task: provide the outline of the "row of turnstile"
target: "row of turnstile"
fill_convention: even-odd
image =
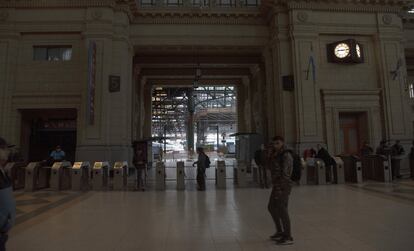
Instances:
[[[392,182],[392,178],[391,159],[382,157],[377,155],[371,155],[360,159],[353,156],[341,157],[334,157],[337,166],[326,166],[324,160],[313,158],[305,160],[302,157],[301,162],[301,178],[298,184],[305,185],[309,184],[309,176],[313,176],[314,183],[321,185],[327,184],[327,177],[326,179],[327,168],[331,168],[332,179],[332,183],[339,184],[343,184],[347,182],[354,183],[361,183],[365,180],[371,180],[383,182]],[[258,182],[257,166],[254,161],[252,161],[253,173],[253,180]],[[311,171],[313,175],[308,175]]]
[[[33,162],[26,165],[22,163],[8,163],[4,169],[12,179],[14,189],[23,189],[30,192],[45,188],[49,188],[53,190],[108,190],[111,177],[113,190],[121,190],[126,188],[128,184],[129,169],[128,162],[123,162],[117,162],[112,166],[107,162],[96,162],[92,165],[88,162],[75,162],[72,166],[70,162],[56,162],[50,167],[45,165],[40,162]],[[392,182],[391,159],[365,158],[362,160],[351,159],[347,158],[335,157],[336,167],[326,167],[324,162],[319,159],[306,160],[302,159],[302,172],[300,184],[304,185],[308,184],[308,172],[312,172],[316,181],[315,183],[320,185],[327,184],[326,175],[326,168],[332,168],[333,183],[342,184],[346,182],[360,183],[374,175],[378,177],[377,181],[388,182]],[[253,167],[253,180],[257,182],[257,176],[254,171],[258,169],[253,160],[250,167],[243,161],[233,160],[233,183],[239,187],[246,187],[248,184],[248,168]],[[226,188],[227,180],[226,162],[223,160],[217,160],[215,166],[215,182],[217,188]],[[166,190],[166,167],[164,162],[157,162],[155,168],[155,186],[156,190]],[[176,186],[177,190],[185,190],[185,165],[184,161],[176,161]]]
[[[15,190],[24,188],[25,191],[30,192],[45,188],[49,188],[57,191],[70,189],[75,190],[102,190],[108,188],[110,173],[113,173],[113,189],[123,189],[127,185],[128,169],[128,162],[117,162],[111,167],[108,162],[95,162],[93,166],[88,162],[76,162],[72,165],[66,161],[64,162],[56,162],[50,167],[45,165],[41,162],[30,162],[27,166],[21,163],[8,163],[5,168],[6,172],[11,179]]]
[[[112,186],[114,190],[121,190],[127,188],[129,172],[128,163],[124,162],[117,162],[112,166],[107,162],[96,162],[92,165],[88,162],[75,162],[72,166],[70,162],[55,162],[51,167],[43,164],[43,162],[32,162],[27,165],[20,163],[8,163],[5,169],[7,173],[12,179],[14,190],[24,188],[25,191],[30,192],[46,188],[57,191],[70,189],[79,191],[84,190],[108,190],[110,177],[112,176]],[[166,168],[164,162],[157,162],[155,169],[155,186],[156,190],[166,190]],[[225,161],[217,161],[215,169],[216,182],[217,188],[226,188],[226,165]],[[185,190],[185,163],[178,160],[176,169],[177,173],[177,190]],[[237,165],[237,161],[235,165],[235,183],[239,186],[246,186],[246,167],[242,164]]]

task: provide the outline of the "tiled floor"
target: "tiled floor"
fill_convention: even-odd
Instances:
[[[23,250],[33,251],[38,250],[166,250],[255,250],[363,250],[414,250],[414,201],[409,197],[405,198],[395,197],[389,186],[377,183],[369,183],[362,186],[336,185],[295,187],[291,197],[290,207],[295,244],[287,247],[276,246],[267,238],[274,230],[270,217],[266,210],[267,201],[270,191],[255,188],[215,190],[213,181],[209,181],[207,192],[188,191],[178,192],[171,189],[164,192],[155,191],[139,192],[91,192],[84,194],[79,194],[73,199],[17,225],[12,232],[8,247],[10,251]],[[408,181],[393,188],[408,194],[413,193],[413,182]]]

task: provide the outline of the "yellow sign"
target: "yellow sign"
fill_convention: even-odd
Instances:
[[[75,162],[73,166],[73,169],[80,169],[82,165],[82,162]]]

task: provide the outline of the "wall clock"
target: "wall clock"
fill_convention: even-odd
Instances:
[[[328,62],[335,63],[352,64],[363,63],[364,61],[363,49],[362,45],[353,39],[347,39],[349,40],[340,41],[328,44],[327,47]]]

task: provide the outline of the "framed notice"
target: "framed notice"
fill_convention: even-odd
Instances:
[[[118,76],[110,75],[109,78],[109,92],[119,92],[120,90],[120,76]]]

